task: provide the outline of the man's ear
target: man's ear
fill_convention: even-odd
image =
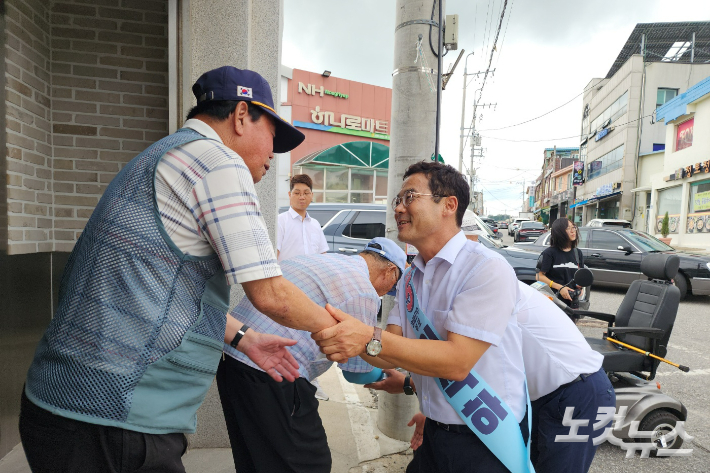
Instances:
[[[459,203],[457,197],[453,196],[448,196],[450,197],[445,197],[444,214],[448,216],[449,215],[456,215]]]
[[[236,108],[232,115],[230,115],[234,129],[235,133],[239,136],[243,136],[245,131],[244,130],[244,125],[246,120],[249,119],[248,106],[247,102],[243,101],[239,101]]]

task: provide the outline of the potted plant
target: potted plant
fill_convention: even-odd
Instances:
[[[668,238],[669,230],[669,217],[668,212],[666,212],[663,218],[661,225],[661,230],[662,238],[660,238],[661,241],[668,245],[670,245],[671,241],[671,238]]]

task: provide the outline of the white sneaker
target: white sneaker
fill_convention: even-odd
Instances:
[[[312,385],[316,387],[316,391],[315,395],[316,399],[322,400],[325,401],[329,400],[329,396],[323,391],[317,379],[313,379],[315,380],[310,381]]]

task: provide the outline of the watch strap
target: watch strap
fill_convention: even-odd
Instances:
[[[230,344],[233,348],[237,349],[237,346],[249,328],[247,325],[243,325],[237,332]]]
[[[404,381],[403,391],[405,395],[413,395],[414,391],[411,385],[411,375],[408,374],[405,378]]]
[[[374,331],[373,335],[372,340],[376,340],[381,342],[382,333],[382,329],[379,327],[374,327]]]

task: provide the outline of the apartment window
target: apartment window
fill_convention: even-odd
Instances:
[[[620,117],[626,113],[628,102],[628,91],[626,91],[613,103],[593,120],[591,126],[591,133],[596,133],[602,130],[606,122],[613,123]]]
[[[588,181],[601,176],[621,167],[623,163],[624,147],[623,145],[598,158],[587,165],[587,179]]]
[[[657,88],[657,101],[656,106],[657,108],[666,103],[674,98],[678,95],[678,89],[662,88]]]

